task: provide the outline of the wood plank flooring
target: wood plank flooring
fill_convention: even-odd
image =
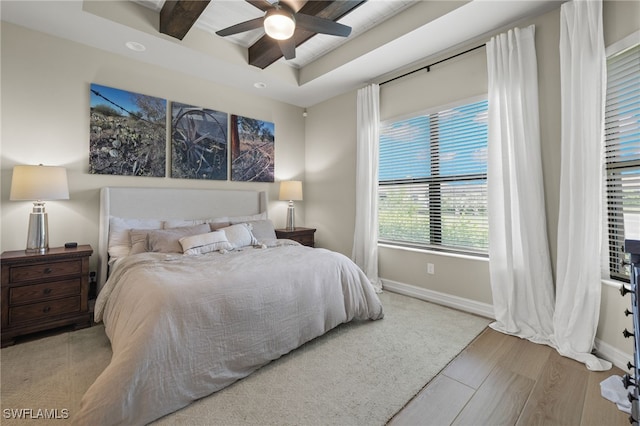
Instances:
[[[389,421],[388,426],[470,425],[479,426],[515,425],[519,426],[546,425],[612,426],[629,424],[628,415],[617,409],[616,405],[601,396],[599,383],[611,375],[622,376],[625,372],[615,367],[610,371],[596,372],[588,371],[583,364],[561,356],[552,348],[500,333],[488,328],[476,339],[399,412]]]

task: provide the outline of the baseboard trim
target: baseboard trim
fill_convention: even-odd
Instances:
[[[608,361],[612,362],[612,364],[621,369],[625,372],[628,372],[627,363],[633,360],[633,355],[624,352],[606,343],[601,340],[596,338],[595,341],[595,349],[597,356]]]
[[[456,309],[485,317],[491,319],[495,319],[492,305],[471,300],[399,282],[386,279],[381,279],[384,289],[390,291]],[[595,348],[597,356],[611,362],[612,364],[626,372],[627,370],[627,362],[633,359],[633,355],[628,354],[596,338],[595,341]]]
[[[457,309],[492,319],[495,319],[492,305],[471,300],[415,286],[386,279],[381,279],[384,289],[397,293],[434,303]]]

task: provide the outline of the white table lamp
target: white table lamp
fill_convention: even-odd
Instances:
[[[30,215],[27,242],[26,253],[45,253],[48,249],[48,221],[44,206],[44,201],[54,200],[69,199],[69,193],[66,169],[62,167],[22,165],[14,167],[13,171],[10,196],[10,200],[28,200],[33,201],[33,210]]]
[[[286,228],[288,230],[295,230],[295,214],[293,201],[298,200],[303,200],[302,189],[302,181],[281,181],[280,184],[279,200],[288,200],[289,203],[287,211]]]

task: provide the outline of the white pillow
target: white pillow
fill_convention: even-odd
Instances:
[[[251,231],[254,236],[259,242],[263,242],[264,240],[277,239],[273,223],[271,220],[268,219],[264,220],[259,220],[246,222],[251,225]]]
[[[257,239],[253,235],[251,231],[251,225],[244,223],[233,225],[221,229],[225,234],[227,239],[234,249],[258,244]]]
[[[131,248],[131,244],[129,232],[132,229],[162,229],[162,221],[157,219],[131,219],[115,217],[111,216],[109,220],[109,228],[108,253],[111,259],[122,257],[129,255]]]
[[[261,213],[253,215],[243,216],[239,216],[229,217],[228,220],[232,225],[242,223],[261,220],[265,220],[268,219],[267,215],[267,211]]]
[[[179,241],[182,247],[184,254],[189,255],[202,254],[214,251],[225,250],[230,250],[234,249],[227,239],[224,231],[215,231],[197,235],[180,238]]]
[[[167,220],[163,221],[163,229],[167,229],[174,228],[192,226],[206,223],[204,219],[196,219],[192,220],[178,219],[173,219],[171,220]]]
[[[163,223],[163,227],[164,229],[197,225],[205,223],[217,225],[215,226],[218,228],[231,225],[230,224],[228,217],[216,217],[218,218],[202,219],[197,219],[191,220],[179,219],[165,220]]]

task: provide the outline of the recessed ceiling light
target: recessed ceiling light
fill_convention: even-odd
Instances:
[[[131,50],[138,52],[141,52],[146,50],[146,47],[142,44],[138,42],[132,41],[130,41],[125,43],[126,47],[130,49]]]
[[[254,87],[259,89],[263,89],[267,87],[266,83],[262,82],[256,82],[255,84],[254,82]]]

